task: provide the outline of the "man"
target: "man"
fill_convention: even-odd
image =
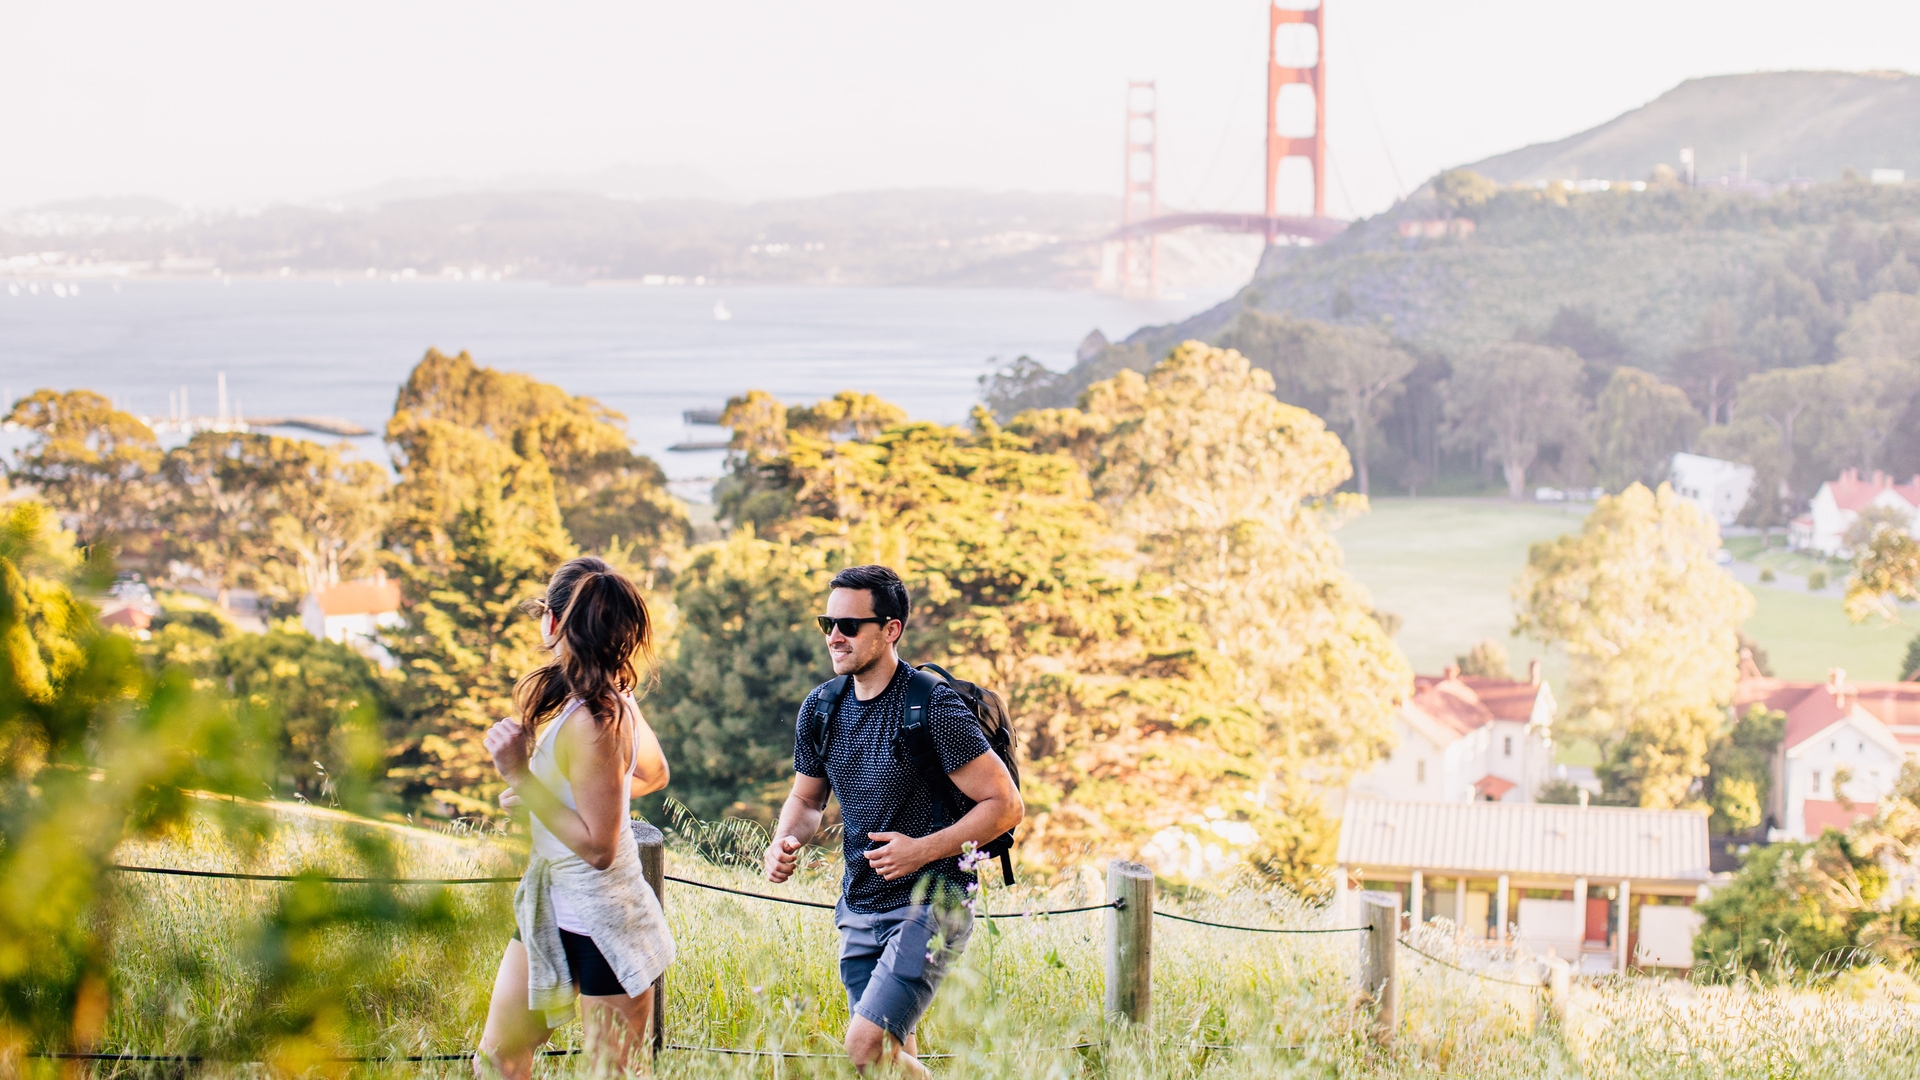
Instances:
[[[829,792],[838,795],[844,824],[845,873],[835,921],[842,935],[840,966],[852,1013],[845,1043],[851,1062],[863,1072],[876,1064],[920,1078],[930,1075],[918,1060],[915,1027],[972,931],[970,911],[961,906],[971,876],[958,859],[969,842],[982,846],[1018,824],[1025,811],[1017,787],[958,694],[943,683],[934,686],[924,717],[943,772],[964,797],[960,819],[950,821],[944,792],[934,790],[900,742],[913,670],[898,659],[897,647],[910,611],[910,597],[898,574],[885,566],[870,565],[845,569],[833,578],[822,624],[837,679],[814,690],[800,709],[796,725],[795,780],[765,858],[767,878],[777,884],[792,876],[800,848],[816,835]],[[822,727],[815,706],[836,687],[843,688]]]

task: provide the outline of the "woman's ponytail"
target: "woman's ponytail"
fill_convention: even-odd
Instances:
[[[640,678],[635,663],[636,654],[647,660],[652,642],[651,619],[641,592],[630,580],[599,558],[585,556],[568,561],[554,574],[544,600],[529,603],[530,610],[553,615],[553,660],[522,677],[515,686],[514,699],[522,723],[532,730],[554,718],[569,700],[580,699],[602,726],[624,731],[627,721],[621,696],[639,691]]]

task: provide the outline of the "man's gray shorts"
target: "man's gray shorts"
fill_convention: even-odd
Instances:
[[[952,961],[962,952],[972,932],[972,916],[963,908],[937,912],[931,905],[908,905],[886,912],[870,914],[853,911],[842,898],[836,908],[836,924],[841,933],[840,970],[852,1012],[876,1024],[899,1041],[912,1034],[929,1006]]]

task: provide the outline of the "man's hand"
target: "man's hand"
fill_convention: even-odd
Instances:
[[[525,727],[515,718],[506,718],[493,725],[484,736],[483,743],[501,776],[513,784],[526,773],[530,752]]]
[[[782,883],[789,879],[797,866],[799,848],[803,846],[800,840],[792,836],[780,836],[770,845],[765,854],[765,871],[768,880],[775,883]]]
[[[868,834],[868,839],[878,844],[863,853],[872,868],[885,880],[894,881],[913,873],[931,861],[921,840],[897,832],[877,831]]]

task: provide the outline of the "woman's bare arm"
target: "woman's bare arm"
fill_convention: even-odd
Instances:
[[[621,830],[628,828],[625,741],[603,731],[583,709],[577,710],[575,722],[564,725],[556,736],[556,757],[573,790],[577,809],[570,809],[526,766],[527,754],[494,749],[494,732],[489,733],[488,748],[520,800],[566,847],[596,869],[605,871],[613,862]],[[503,721],[495,730],[512,726],[510,734],[524,739],[517,721]]]
[[[670,772],[663,751],[654,731],[636,709],[633,713],[637,733],[638,755],[631,784],[630,797],[636,799],[663,790],[669,784]]]

